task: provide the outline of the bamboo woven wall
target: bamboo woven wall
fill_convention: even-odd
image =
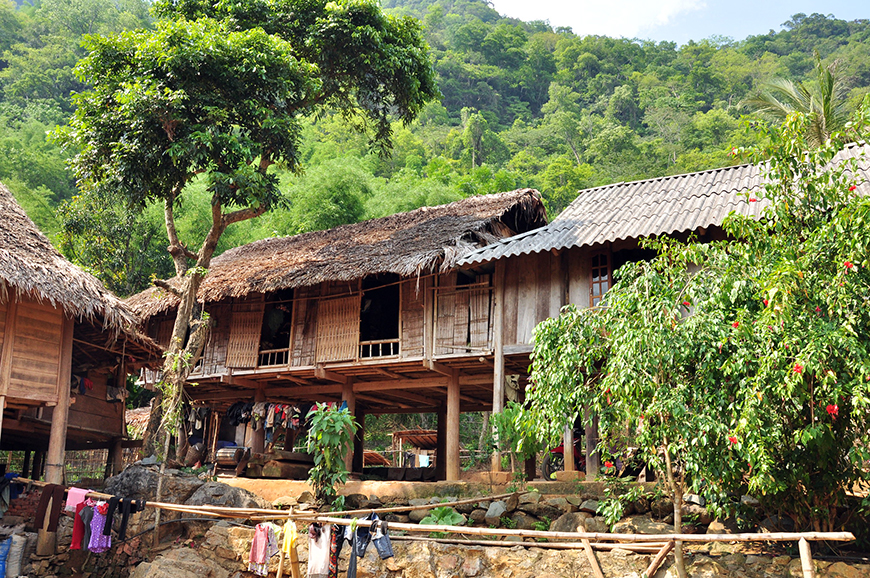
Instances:
[[[425,296],[431,283],[428,277],[419,281],[419,290],[417,279],[402,281],[400,294],[401,308],[401,340],[400,355],[405,358],[414,357],[422,357],[424,353],[425,313]]]
[[[227,349],[227,367],[234,368],[254,368],[257,364],[262,327],[264,303],[260,294],[260,301],[235,303],[233,307]]]
[[[317,328],[316,361],[323,362],[356,359],[359,340],[359,324],[360,298],[358,294],[348,297],[320,301]]]
[[[18,301],[12,341],[11,370],[6,394],[10,397],[37,402],[56,402],[58,395],[58,378],[63,336],[63,311],[49,305],[27,300]]]
[[[301,287],[294,290],[295,300],[293,306],[293,332],[291,342],[291,366],[310,366],[315,364],[316,334],[318,322],[317,318],[318,306],[317,297],[319,293],[319,285],[309,287]]]

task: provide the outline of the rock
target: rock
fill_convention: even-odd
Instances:
[[[620,534],[629,534],[633,533],[644,534],[671,534],[675,532],[673,526],[653,520],[647,516],[632,516],[622,520],[614,525],[613,529],[613,533]]]
[[[771,516],[764,519],[759,525],[759,532],[769,533],[780,532],[794,532],[795,528],[795,524],[793,520],[786,516]]]
[[[314,504],[316,501],[315,497],[312,492],[308,491],[304,491],[298,496],[297,500],[299,504]]]
[[[684,504],[694,504],[700,506],[706,506],[706,501],[703,497],[696,494],[686,494],[683,499]]]
[[[596,514],[599,506],[599,501],[592,499],[588,499],[581,503],[578,508],[580,512],[585,512],[593,514]]]
[[[631,504],[635,513],[642,515],[648,513],[650,510],[650,500],[645,496],[641,496]]]
[[[584,481],[586,476],[584,472],[574,471],[556,471],[555,474],[555,480],[559,482],[563,482]]]
[[[276,508],[289,507],[293,507],[298,505],[298,501],[296,498],[289,496],[282,496],[272,501],[272,506]]]
[[[861,578],[862,576],[866,577],[868,575],[857,568],[841,562],[835,562],[829,566],[826,570],[825,576],[828,578]],[[864,565],[864,572],[868,571],[868,567]]]
[[[731,576],[730,571],[716,561],[706,556],[697,556],[691,565],[687,570],[688,575],[694,578],[728,578]]]
[[[731,534],[739,532],[735,521],[731,517],[725,520],[715,519],[709,525],[706,532],[708,534]]]
[[[515,493],[508,497],[505,501],[506,512],[510,513],[514,512],[517,508],[519,504],[519,496]]]
[[[410,516],[405,514],[395,513],[388,513],[383,518],[386,522],[411,523]]]
[[[535,528],[535,523],[540,522],[536,517],[532,516],[521,510],[517,510],[510,514],[510,518],[516,525],[516,529],[530,530]]]
[[[108,479],[105,486],[105,491],[111,494],[136,499],[154,500],[157,486],[160,475],[157,468],[149,467],[133,464],[119,474]],[[184,474],[175,470],[168,470],[162,486],[161,501],[175,503],[183,503],[205,482],[194,476]],[[171,471],[177,472],[170,475]]]
[[[199,487],[183,504],[188,505],[211,505],[224,507],[269,509],[271,505],[263,499],[247,490],[231,486],[218,482],[207,482]]]
[[[472,511],[469,515],[469,518],[473,524],[480,524],[484,523],[487,511],[483,509],[477,508]]]
[[[361,509],[366,507],[360,504],[369,501],[367,496],[363,494],[359,493],[352,493],[345,496],[345,505],[347,509],[352,510]]]
[[[761,506],[760,501],[753,497],[748,495],[743,495],[740,499],[740,503],[749,507],[753,508],[757,508]]]
[[[650,506],[650,509],[654,516],[661,518],[673,514],[674,510],[674,504],[672,500],[664,496],[653,501]]]
[[[431,510],[412,510],[408,512],[409,520],[414,523],[418,523],[427,516],[431,513]]]
[[[519,498],[519,502],[520,506],[524,505],[533,504],[537,504],[541,501],[542,497],[541,492],[533,491],[522,494]]]
[[[584,498],[580,496],[574,495],[570,495],[565,497],[566,500],[571,504],[576,507],[580,507],[579,506],[584,500]]]
[[[266,462],[262,465],[261,474],[263,478],[280,479],[285,479],[302,480],[308,478],[310,467],[305,465],[284,462],[275,460],[271,460]],[[249,469],[256,464],[249,464]]]
[[[460,504],[454,507],[458,512],[467,515],[477,508],[476,504],[472,503],[468,503],[464,504]]]
[[[171,550],[150,563],[143,563],[137,566],[130,578],[229,578],[230,573],[216,562],[207,558],[200,556],[197,551],[189,548]]]
[[[609,533],[610,529],[608,525],[602,517],[596,517],[592,518],[586,518],[584,521],[584,527],[586,532],[595,533]]]
[[[486,512],[484,520],[489,525],[493,525],[498,526],[500,523],[500,518],[508,511],[505,502],[501,501],[496,501],[491,503]]]
[[[551,498],[546,500],[545,504],[551,508],[556,509],[551,513],[555,514],[557,510],[559,515],[563,513],[575,512],[579,510],[579,507],[572,504],[566,499],[562,497],[558,497],[556,498]],[[553,519],[558,515],[552,515],[547,512],[543,513]]]
[[[409,500],[409,506],[419,506],[428,505],[431,503],[430,499],[426,498],[415,498]]]
[[[557,532],[580,532],[585,531],[584,521],[591,516],[585,512],[576,512],[574,513],[567,513],[562,515],[553,522],[550,527],[550,531]]]
[[[693,504],[688,504],[683,507],[682,511],[684,520],[688,519],[692,519],[701,525],[709,525],[712,521],[712,517],[707,509],[704,507]]]

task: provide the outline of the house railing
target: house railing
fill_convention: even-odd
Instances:
[[[387,357],[394,357],[399,355],[400,347],[400,343],[399,339],[391,339],[387,340],[381,340],[361,341],[359,345],[359,356],[361,359]]]
[[[280,366],[288,364],[289,356],[289,348],[284,348],[280,349],[262,350],[259,352],[258,367]]]

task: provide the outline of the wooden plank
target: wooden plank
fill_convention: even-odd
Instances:
[[[568,302],[582,308],[588,307],[589,297],[589,278],[590,272],[588,252],[582,249],[575,248],[567,250],[568,264]]]
[[[422,280],[410,279],[402,282],[400,288],[401,316],[401,331],[400,356],[404,358],[422,356],[424,351],[425,303],[426,284]]]
[[[669,541],[662,547],[653,559],[646,571],[645,575],[651,578],[662,564],[668,554],[673,548],[675,544],[673,541]]]
[[[468,290],[464,290],[456,293],[454,301],[454,311],[452,349],[447,353],[468,353],[467,347],[469,342],[469,303],[470,295]]]
[[[460,389],[458,373],[449,379],[447,390],[446,426],[445,455],[446,459],[445,480],[450,481],[459,481],[461,472],[460,461]],[[440,461],[443,456],[439,454],[436,458]]]
[[[605,578],[597,559],[596,559],[589,540],[584,538],[581,541],[583,545],[586,556],[592,568],[593,574],[596,578]]]
[[[263,300],[241,302],[234,304],[231,319],[227,349],[227,368],[253,368],[257,366],[260,339],[262,331],[264,304]]]
[[[493,371],[492,413],[500,413],[504,406],[505,370],[504,343],[505,273],[505,260],[496,261],[495,268],[493,298],[493,346],[494,352]],[[497,451],[492,455],[491,466],[491,471],[501,471],[501,453]],[[493,426],[492,432],[495,437],[496,431]]]
[[[518,343],[517,338],[517,323],[519,291],[518,289],[519,279],[519,269],[514,259],[505,262],[505,269],[503,285],[504,286],[503,327],[503,345],[513,345]]]
[[[454,290],[456,285],[456,273],[453,272],[439,277],[439,287],[435,291],[435,346],[434,351],[435,355],[449,354],[453,352],[456,309],[456,294]]]
[[[209,313],[211,317],[211,324],[208,337],[202,355],[202,374],[207,375],[222,373],[226,370],[226,365],[230,327],[230,323],[232,316],[231,306],[226,302],[209,306]]]
[[[64,463],[70,395],[70,378],[72,358],[73,338],[75,323],[72,319],[64,318],[64,322],[61,346],[62,352],[60,367],[56,376],[57,404],[53,413],[48,448],[45,475],[46,482],[56,484],[64,484]]]
[[[17,315],[19,320],[26,319],[29,321],[38,322],[42,324],[50,324],[56,326],[59,332],[63,325],[63,314],[61,310],[47,304],[43,304],[32,301],[24,301],[19,304]]]
[[[532,255],[534,262],[534,280],[533,278],[535,297],[535,313],[534,326],[548,318],[550,316],[551,280],[551,263],[553,256],[548,252],[542,252]]]
[[[475,289],[470,291],[469,300],[469,346],[472,348],[484,348],[488,349],[491,347],[490,332],[491,291],[488,287],[483,289]],[[490,275],[478,276],[478,279],[489,283],[490,279]]]
[[[5,330],[7,315],[7,306],[5,302],[0,302],[0,352],[2,352],[3,345],[5,337]],[[0,363],[2,363],[1,359]]]
[[[358,354],[359,332],[360,296],[356,294],[349,297],[321,300],[318,304],[317,335],[316,344],[316,359],[317,363],[357,359]]]

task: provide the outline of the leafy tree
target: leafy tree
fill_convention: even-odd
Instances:
[[[87,38],[88,55],[76,68],[81,80],[94,87],[76,96],[77,111],[59,136],[74,155],[71,162],[83,192],[103,199],[118,193],[133,207],[155,202],[163,204],[169,247],[177,278],[175,282],[158,284],[180,300],[164,367],[162,404],[155,404],[145,441],[146,452],[153,450],[164,407],[165,421],[173,426],[183,384],[201,350],[208,328],[208,314],[197,304],[196,295],[222,234],[231,224],[254,218],[283,202],[273,164],[299,168],[300,118],[333,107],[361,129],[369,128],[373,145],[383,150],[389,147],[392,115],[408,123],[437,92],[418,25],[410,20],[385,16],[372,0],[351,0],[340,2],[308,2],[302,10],[298,2],[231,3],[163,2],[154,7],[161,19],[154,30]],[[179,237],[174,216],[189,184],[199,174],[206,181],[211,200],[209,229],[196,253]]]
[[[318,404],[308,413],[309,427],[307,438],[307,450],[314,458],[314,465],[309,472],[309,481],[314,489],[316,498],[324,503],[331,504],[336,501],[337,494],[336,485],[346,483],[348,474],[345,463],[345,456],[352,448],[357,425],[347,408],[340,409],[324,404]],[[343,506],[343,501],[337,505]]]
[[[535,422],[553,436],[566,415],[576,415],[580,407],[594,406],[611,438],[628,427],[647,460],[664,473],[674,500],[675,530],[681,526],[681,497],[688,487],[705,494],[715,503],[731,492],[752,492],[768,507],[792,516],[800,529],[831,530],[837,522],[837,510],[853,484],[868,477],[862,466],[870,456],[867,409],[870,404],[870,322],[864,303],[870,282],[868,273],[870,200],[855,197],[855,162],[831,163],[847,139],[840,137],[819,149],[811,146],[805,134],[812,119],[791,115],[783,128],[770,131],[771,146],[757,151],[757,160],[770,159],[769,182],[759,194],[770,202],[759,221],[733,215],[724,224],[733,240],[709,244],[662,241],[649,244],[660,251],[656,260],[625,265],[600,308],[580,310],[572,307],[536,328],[530,400]],[[865,135],[869,112],[865,109],[857,136]]]

